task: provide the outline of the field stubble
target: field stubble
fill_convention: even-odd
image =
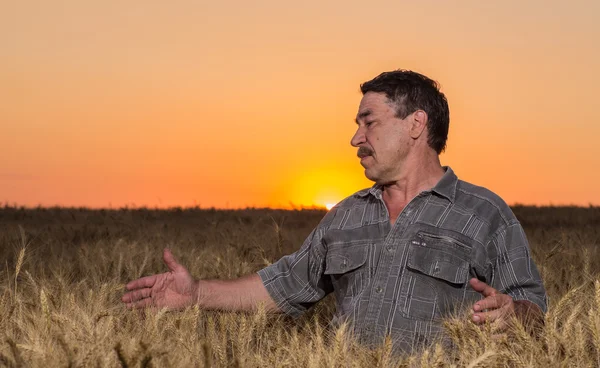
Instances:
[[[160,252],[167,245],[196,278],[233,278],[254,272],[296,249],[325,213],[318,210],[288,211],[261,209],[226,211],[203,209],[150,210],[146,209],[97,210],[49,208],[25,209],[6,206],[0,209],[0,336],[0,366],[124,366],[129,367],[160,366],[228,366],[377,367],[401,366],[410,367],[600,366],[600,208],[539,208],[518,206],[513,209],[526,230],[534,258],[539,268],[549,295],[549,308],[542,331],[534,338],[518,322],[505,334],[499,336],[492,325],[478,327],[461,318],[448,319],[444,324],[456,348],[447,350],[438,344],[410,356],[392,355],[390,340],[383,341],[379,348],[369,350],[355,343],[344,325],[334,330],[327,326],[335,307],[332,297],[328,297],[297,321],[281,315],[268,315],[261,309],[253,313],[229,313],[189,308],[180,312],[126,310],[119,301],[125,283],[141,276],[165,271]]]

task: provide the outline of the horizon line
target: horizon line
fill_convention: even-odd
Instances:
[[[152,207],[148,206],[134,206],[127,205],[116,207],[75,206],[73,205],[64,206],[60,205],[39,205],[33,206],[4,203],[0,209],[37,210],[49,210],[53,209],[68,210],[110,211],[121,210],[139,210],[168,211],[177,210],[181,211],[192,210],[227,211],[260,210],[284,210],[288,211],[315,210],[320,210],[329,211],[324,205],[292,205],[288,207],[264,206],[228,207],[222,207],[212,206],[204,207],[199,205],[181,206],[168,206],[162,207],[156,206]],[[600,208],[600,204],[589,203],[588,205],[566,204],[527,204],[517,203],[507,205],[512,208],[524,207],[541,208],[587,208],[591,209]]]

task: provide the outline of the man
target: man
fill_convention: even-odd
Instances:
[[[469,308],[474,323],[494,322],[505,323],[511,315],[541,317],[546,310],[546,294],[538,272],[531,258],[524,231],[512,212],[502,199],[488,190],[459,180],[450,167],[441,167],[438,155],[445,149],[449,125],[449,111],[446,98],[433,80],[412,71],[398,70],[384,73],[360,86],[363,95],[356,118],[357,130],[351,141],[365,170],[365,176],[376,183],[371,188],[360,191],[342,201],[329,211],[298,251],[251,275],[232,281],[194,280],[186,269],[175,261],[169,250],[164,250],[164,259],[171,272],[145,277],[129,283],[123,299],[128,307],[139,308],[150,306],[180,308],[196,303],[203,308],[230,310],[252,310],[261,302],[270,310],[298,316],[330,292],[334,292],[337,300],[336,321],[348,320],[360,340],[367,344],[380,343],[386,334],[391,334],[396,348],[407,351],[428,342],[441,331],[440,319]]]

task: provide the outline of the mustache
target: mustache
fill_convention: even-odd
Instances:
[[[359,147],[357,154],[358,157],[361,158],[372,155],[372,150],[367,147]]]

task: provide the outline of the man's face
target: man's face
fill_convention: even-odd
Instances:
[[[358,126],[357,131],[351,141],[351,145],[358,148],[357,154],[361,159],[361,164],[365,169],[365,177],[379,184],[385,184],[393,181],[402,171],[402,167],[410,147],[411,141],[408,131],[408,124],[407,120],[411,118],[412,114],[403,119],[397,118],[395,106],[390,103],[384,93],[367,92],[361,100],[356,119]]]

